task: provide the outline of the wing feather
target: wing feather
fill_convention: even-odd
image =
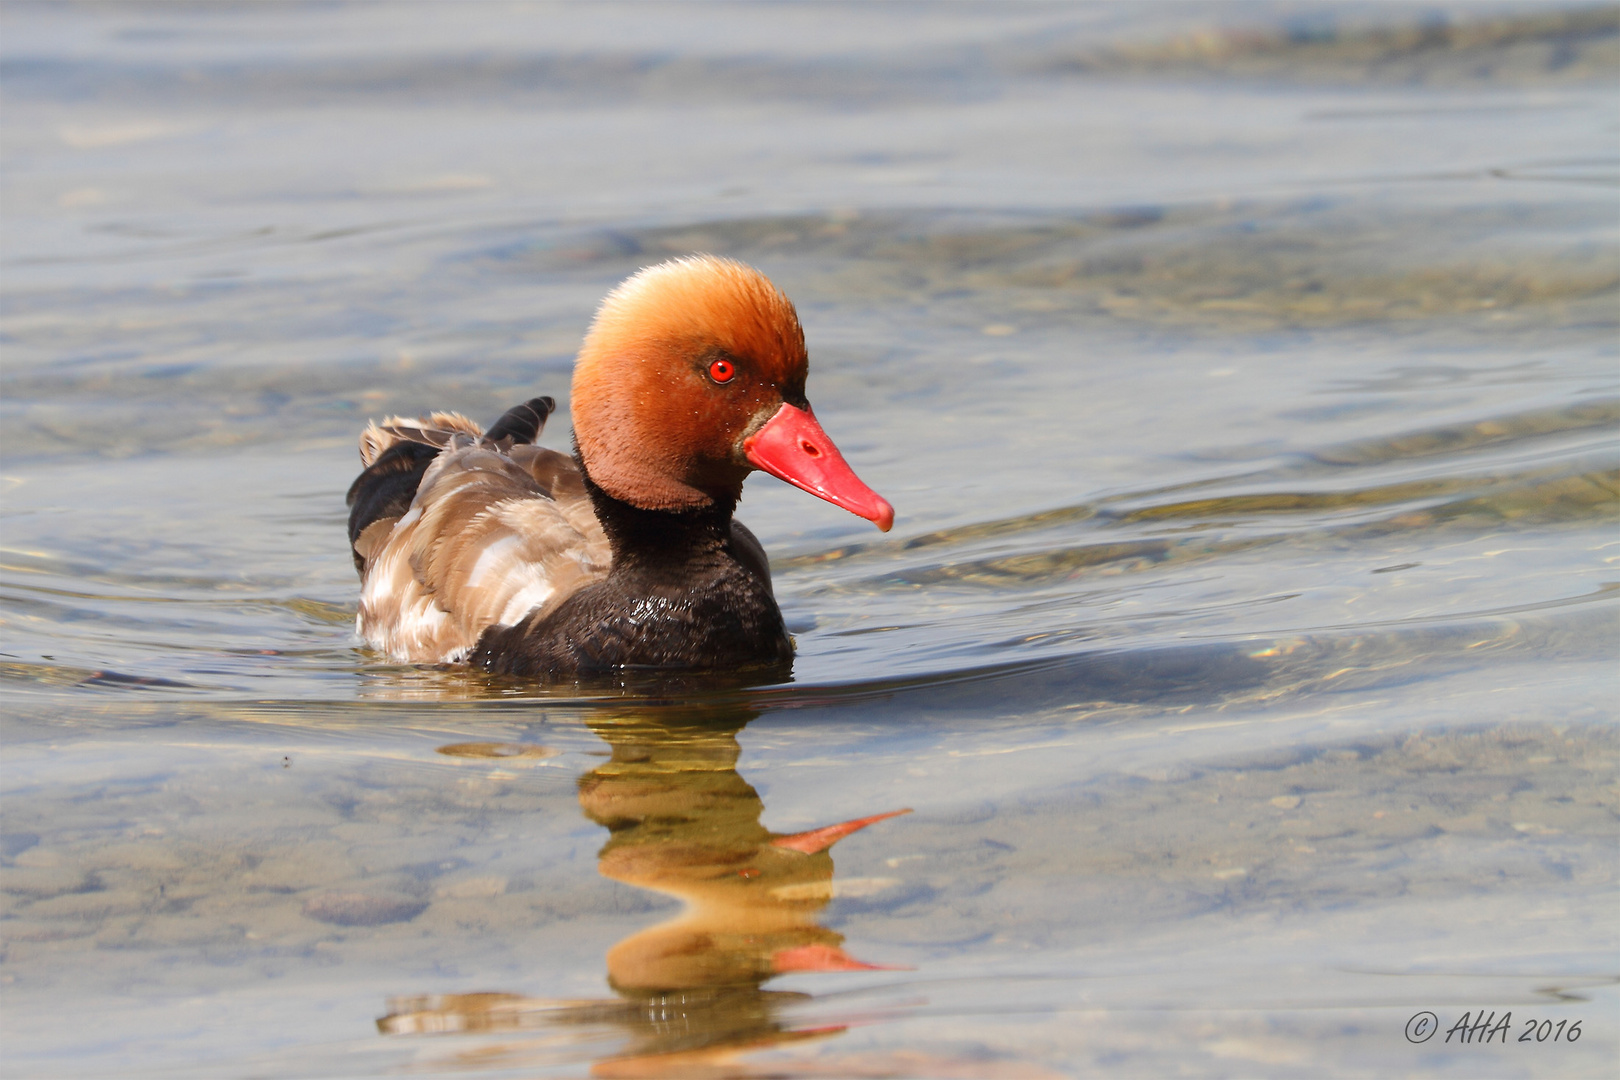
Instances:
[[[469,432],[447,429],[438,413],[431,420],[447,437],[444,449],[427,470],[410,508],[384,536],[362,535],[367,547],[358,629],[368,642],[405,662],[452,662],[462,659],[489,626],[515,624],[537,608],[553,607],[583,586],[605,577],[611,560],[609,546],[587,498],[577,465],[565,455],[533,446],[516,446],[506,452]]]
[[[441,448],[448,446],[452,437],[457,434],[469,436],[473,441],[482,438],[483,430],[477,423],[460,414],[452,412],[434,412],[425,418],[389,417],[380,422],[370,421],[360,437],[360,454],[364,468],[369,468],[387,449],[400,442],[416,442]]]

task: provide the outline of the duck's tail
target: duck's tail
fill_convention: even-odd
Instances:
[[[536,397],[507,411],[487,432],[469,419],[454,412],[434,412],[425,418],[388,417],[381,422],[371,421],[360,437],[360,454],[364,470],[347,491],[346,503],[350,507],[349,536],[356,569],[363,571],[368,543],[361,543],[362,536],[374,524],[396,520],[408,511],[425,472],[440,451],[461,438],[507,447],[534,443],[556,403],[551,397]]]

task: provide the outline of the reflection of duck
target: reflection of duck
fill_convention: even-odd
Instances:
[[[531,675],[571,675],[624,667],[713,668],[786,663],[793,651],[773,596],[764,550],[732,516],[746,474],[760,468],[889,529],[893,508],[858,479],[814,418],[804,392],[808,358],[793,305],[758,271],[729,260],[698,256],[648,268],[626,281],[604,301],[579,353],[573,382],[574,458],[531,445],[555,403],[540,397],[508,412],[487,432],[452,412],[369,425],[360,442],[365,470],[349,490],[351,543],[363,584],[357,627],[367,641],[403,662],[472,662],[488,670]]]
[[[872,970],[841,950],[842,936],[815,923],[814,916],[832,897],[833,862],[828,852],[834,843],[859,829],[906,811],[875,815],[791,836],[772,833],[759,822],[764,807],[757,793],[734,769],[739,750],[733,727],[672,728],[648,724],[624,724],[597,729],[613,746],[613,758],[580,781],[580,801],[585,813],[614,833],[598,857],[602,875],[679,898],[687,907],[678,917],[621,941],[608,954],[609,981],[622,993],[657,993],[699,987],[754,985],[788,971]]]
[[[898,810],[797,834],[773,834],[760,823],[763,801],[734,768],[740,750],[735,736],[749,716],[723,716],[689,716],[684,723],[631,719],[598,722],[592,726],[612,747],[611,759],[579,780],[580,803],[586,814],[613,833],[599,854],[599,870],[606,877],[682,899],[683,913],[620,942],[607,952],[608,980],[620,996],[616,1000],[562,1001],[492,993],[397,999],[378,1027],[387,1034],[529,1031],[559,1025],[607,1026],[630,1038],[594,1067],[594,1076],[654,1077],[707,1068],[740,1054],[838,1033],[842,1025],[793,1025],[783,1008],[810,1000],[806,994],[765,990],[765,982],[793,972],[892,970],[855,960],[842,949],[843,936],[816,923],[815,916],[833,896],[832,844],[868,825],[909,811]],[[479,1057],[546,1055],[552,1043],[542,1040],[479,1050]]]

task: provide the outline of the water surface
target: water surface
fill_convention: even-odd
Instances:
[[[1604,1075],[1620,1047],[1616,905],[1617,382],[1616,85],[1620,16],[1612,6],[678,7],[4,7],[4,104],[4,742],[4,1069],[15,1076],[539,1076]],[[550,687],[388,663],[357,644],[343,500],[367,417],[450,407],[486,420],[538,392],[565,400],[573,352],[600,295],[644,264],[700,250],[752,261],[797,300],[812,352],[811,400],[857,470],[899,509],[889,536],[765,476],[751,479],[740,514],[766,544],[799,656],[788,684],[699,679]],[[1508,1043],[1445,1035],[1480,1010],[1514,1016]],[[1516,1042],[1528,1021],[1581,1022],[1578,1041]],[[1421,1010],[1443,1022],[1423,1044],[1403,1034]],[[542,441],[567,448],[566,407]]]

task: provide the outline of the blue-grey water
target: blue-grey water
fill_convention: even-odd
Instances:
[[[521,1077],[1604,1076],[1620,1052],[1619,734],[1620,472],[1620,7],[1551,4],[757,5],[329,4],[7,5],[0,7],[3,821],[0,1069],[14,1077]],[[899,510],[892,535],[764,476],[750,481],[740,515],[766,543],[799,655],[791,683],[747,688],[704,679],[556,689],[388,662],[359,645],[343,501],[366,418],[449,407],[486,420],[535,393],[564,401],[544,443],[565,449],[571,357],[599,297],[640,266],[698,250],[754,262],[796,300],[809,338],[816,412],[858,471]],[[899,810],[819,852],[804,831]]]

